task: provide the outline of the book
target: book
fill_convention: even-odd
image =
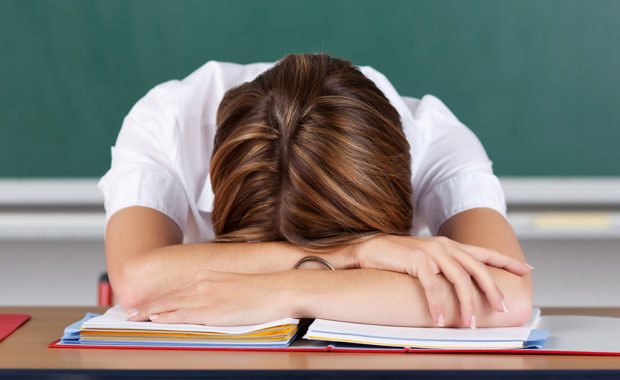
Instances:
[[[288,318],[255,325],[237,326],[210,326],[194,324],[159,324],[151,322],[136,322],[127,320],[121,308],[117,305],[100,316],[95,314],[89,313],[81,320],[67,327],[58,345],[103,346],[120,347],[124,346],[139,347],[221,347],[258,348],[262,347],[279,348],[288,346],[298,332],[299,320]]]
[[[245,349],[270,349],[319,350],[328,347],[334,348],[333,343],[380,346],[385,347],[449,349],[510,349],[528,347],[540,347],[546,340],[548,333],[533,329],[540,318],[540,309],[535,309],[529,322],[519,327],[497,328],[479,328],[474,330],[467,328],[424,328],[385,326],[351,323],[318,319],[311,323],[303,337],[295,340],[305,326],[297,319],[288,318],[256,325],[238,326],[210,326],[190,324],[166,324],[128,321],[120,307],[115,306],[100,316],[89,313],[81,320],[67,327],[62,338],[50,347],[87,347],[182,348]]]
[[[381,346],[420,348],[441,349],[510,349],[539,346],[543,344],[546,337],[544,332],[533,333],[534,327],[539,323],[541,310],[537,308],[532,311],[530,320],[524,325],[517,327],[471,329],[467,328],[424,328],[389,326],[363,324],[317,319],[309,326],[303,339]]]

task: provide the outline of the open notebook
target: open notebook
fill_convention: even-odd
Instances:
[[[214,349],[287,349],[304,351],[333,350],[338,349],[332,342],[354,343],[353,348],[367,349],[367,344],[381,347],[490,350],[535,347],[540,348],[546,340],[548,333],[534,329],[540,317],[540,309],[534,309],[531,320],[521,327],[501,328],[481,328],[474,330],[466,328],[420,328],[383,326],[349,323],[317,319],[308,328],[304,338],[296,337],[303,328],[297,319],[286,319],[250,326],[212,326],[185,324],[157,324],[150,322],[128,322],[119,306],[115,306],[101,316],[88,314],[81,320],[67,327],[63,336],[59,341],[52,343],[50,347],[180,348],[189,349],[207,348]]]
[[[481,328],[477,329],[463,328],[421,328],[388,326],[361,324],[318,319],[310,325],[304,339],[383,346],[423,348],[446,349],[509,349],[533,347],[541,347],[546,340],[548,335],[547,331],[534,330],[540,319],[541,309],[534,309],[530,319],[527,323],[520,327],[500,328]]]

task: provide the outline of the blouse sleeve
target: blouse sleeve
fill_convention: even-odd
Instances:
[[[112,166],[99,182],[98,187],[103,192],[106,215],[106,223],[113,214],[121,209],[131,206],[142,206],[151,208],[161,212],[171,218],[184,234],[188,211],[188,200],[175,166],[178,142],[178,131],[174,107],[168,100],[180,86],[179,81],[170,81],[155,87],[136,104],[125,118],[115,145],[112,149]]]
[[[209,61],[181,81],[175,80],[158,85],[137,102],[125,119],[115,145],[112,149],[112,166],[98,184],[103,194],[107,220],[120,209],[131,206],[142,206],[154,209],[168,216],[179,226],[185,237],[192,220],[196,223],[201,239],[210,235],[210,221],[198,214],[198,210],[210,212],[209,196],[212,192],[208,175],[214,135],[217,109],[222,98],[227,90],[254,78],[273,64],[259,63],[246,65]]]
[[[416,218],[424,219],[432,235],[437,235],[440,227],[449,218],[465,210],[482,207],[494,209],[506,217],[506,207],[504,194],[498,178],[493,173],[492,164],[479,140],[470,129],[460,122],[446,106],[434,96],[426,95],[420,101],[410,98],[403,99],[412,112],[415,122],[419,124],[421,141],[412,143],[412,177],[414,194],[413,199],[415,212],[419,214]],[[417,223],[414,217],[414,229]]]

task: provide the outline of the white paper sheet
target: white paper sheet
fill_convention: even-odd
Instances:
[[[193,324],[167,324],[148,322],[136,322],[127,320],[123,311],[118,304],[112,308],[106,311],[103,315],[90,319],[83,324],[81,328],[96,329],[124,329],[147,330],[183,331],[196,332],[210,332],[232,334],[241,334],[248,333],[266,328],[282,325],[293,324],[298,324],[299,320],[291,318],[282,319],[255,325],[231,326],[212,326]]]

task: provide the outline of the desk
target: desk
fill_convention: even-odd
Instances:
[[[416,371],[416,379],[425,378],[424,374],[437,379],[437,370],[446,371],[442,375],[458,374],[477,379],[499,375],[496,371],[507,371],[501,377],[522,375],[524,370],[533,378],[542,378],[548,375],[558,375],[557,371],[574,371],[592,377],[613,375],[620,379],[620,357],[505,354],[389,354],[308,352],[250,352],[146,350],[82,349],[47,349],[47,344],[59,338],[67,325],[82,318],[86,311],[103,312],[104,308],[88,307],[0,307],[0,313],[29,313],[32,319],[0,343],[0,376],[33,375],[45,374],[44,378],[67,375],[68,372],[83,375],[79,378],[97,378],[98,370],[112,370],[121,377],[144,373],[145,370],[164,370],[171,377],[205,375],[207,370],[219,377],[229,378],[234,372],[221,372],[248,370],[243,376],[274,377],[291,378],[291,371],[310,371],[293,375],[304,378],[318,378],[330,371],[346,370],[348,374],[355,370],[395,371],[381,374],[383,378],[393,377],[402,379],[404,375],[401,371]],[[543,314],[573,314],[615,316],[620,318],[620,308],[589,309],[543,308]],[[371,372],[355,373],[356,379],[368,374],[378,375]]]

